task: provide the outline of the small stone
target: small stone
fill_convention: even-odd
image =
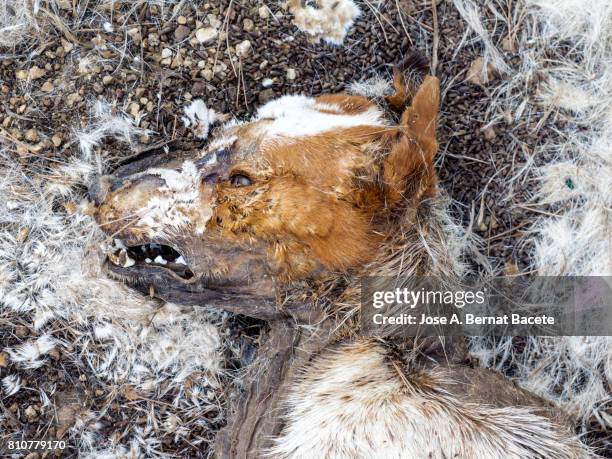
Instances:
[[[36,409],[33,405],[29,405],[25,410],[24,413],[28,421],[32,421],[36,419],[38,417],[38,413]]]
[[[109,75],[105,75],[102,79],[102,83],[106,86],[112,84],[113,80],[113,76]]]
[[[485,63],[484,58],[478,56],[472,63],[467,73],[466,80],[471,83],[478,85],[483,85],[494,79],[495,75],[495,71],[494,67],[490,64],[485,67]]]
[[[22,242],[26,240],[28,238],[30,230],[26,227],[22,228],[21,228],[16,237],[16,239],[18,242]]]
[[[58,361],[60,358],[60,353],[58,349],[56,348],[52,348],[48,353],[48,354],[53,360]],[[64,206],[66,209],[67,205],[72,204],[76,212],[76,205],[73,203],[65,203]],[[74,212],[70,213],[71,212],[67,212],[71,215],[75,213]]]
[[[510,260],[507,260],[505,264],[503,271],[504,271],[504,275],[508,277],[513,277],[519,274],[520,271],[517,265],[514,261]]]
[[[272,86],[274,82],[273,80],[269,78],[264,78],[266,79],[262,80],[262,83],[261,83],[264,88],[267,88]]]
[[[172,50],[169,48],[164,48],[161,53],[161,58],[164,59],[170,58],[172,55]]]
[[[24,80],[28,78],[28,71],[24,70],[20,70],[16,72],[16,78],[20,80]]]
[[[155,47],[159,45],[160,43],[159,35],[156,33],[149,33],[147,39],[148,39],[148,43],[151,47]]]
[[[236,53],[239,57],[244,58],[248,56],[250,52],[251,48],[251,42],[248,40],[244,40],[236,46]]]
[[[288,68],[286,72],[286,76],[287,80],[295,80],[297,76],[296,70],[292,68]]]
[[[259,65],[259,69],[262,70],[263,70],[268,66],[269,62],[267,60],[263,60]]]
[[[55,147],[58,147],[62,145],[62,137],[60,133],[53,135],[51,139],[52,142]]]
[[[206,28],[201,28],[196,31],[196,38],[199,43],[204,43],[214,39],[218,36],[218,30],[212,27],[208,27]]]
[[[496,138],[496,133],[492,126],[482,130],[482,132],[484,137],[487,141],[491,141]]]
[[[30,69],[29,73],[29,77],[33,80],[41,78],[46,74],[46,70],[45,69],[35,66]]]
[[[177,21],[178,24],[183,25],[187,24],[187,19],[186,17],[181,15],[182,16],[178,16]]]
[[[185,39],[189,36],[191,32],[190,28],[184,25],[180,25],[175,29],[174,34],[174,36],[176,40],[181,41]]]
[[[8,365],[8,354],[4,352],[0,352],[0,368],[6,368]]]
[[[53,91],[54,87],[51,81],[49,80],[48,80],[41,86],[41,90],[44,92],[48,92],[46,93]]]
[[[513,54],[517,52],[515,41],[511,36],[508,36],[502,40],[502,49]]]
[[[254,30],[254,24],[253,20],[247,18],[243,20],[243,27],[244,31],[249,32],[250,32]]]
[[[258,13],[261,19],[267,19],[269,16],[269,10],[266,6],[262,6],[258,9]]]
[[[205,80],[210,81],[212,80],[214,75],[212,70],[210,69],[204,69],[201,73],[201,74]]]
[[[184,60],[182,54],[178,53],[177,54],[173,60],[172,58],[171,67],[172,69],[178,68],[182,66]]]
[[[128,36],[129,36],[136,42],[140,42],[142,38],[140,33],[140,29],[137,27],[133,27],[127,31]]]
[[[32,452],[27,455],[26,455],[24,459],[40,459],[41,456],[40,455],[38,452]]]
[[[69,95],[68,96],[66,100],[68,106],[71,107],[73,106],[82,99],[81,95],[77,92],[76,92]]]
[[[29,331],[27,327],[22,325],[17,325],[15,328],[15,335],[20,338],[22,338],[26,337],[29,333]]]
[[[216,29],[220,27],[222,24],[215,14],[207,14],[207,20],[210,26]]]
[[[129,112],[132,116],[136,117],[139,113],[140,109],[140,105],[137,103],[136,102],[132,102],[129,107]]]
[[[30,142],[37,142],[39,137],[38,134],[38,132],[34,129],[30,129],[26,131],[25,135],[25,139],[29,141]]]
[[[224,62],[220,61],[214,66],[213,71],[215,73],[221,73],[226,71],[228,67],[227,66]]]
[[[74,45],[66,40],[62,38],[63,39],[60,39],[62,46],[63,49],[65,53],[69,53],[74,47]]]

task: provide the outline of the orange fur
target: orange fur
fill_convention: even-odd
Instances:
[[[181,218],[207,226],[195,237],[208,246],[240,247],[244,251],[251,246],[264,247],[263,253],[267,254],[266,267],[281,281],[309,278],[332,272],[345,272],[371,261],[385,237],[385,217],[397,207],[417,206],[427,190],[435,190],[436,178],[433,166],[433,157],[437,148],[435,134],[439,97],[438,79],[429,76],[415,95],[411,106],[406,109],[399,125],[351,125],[293,138],[289,136],[266,137],[266,130],[275,120],[268,118],[227,128],[226,137],[236,137],[228,160],[198,171],[202,177],[215,172],[215,182],[202,182],[199,186],[197,204],[176,204],[172,210]],[[142,230],[129,225],[123,230],[124,219],[140,212],[151,199],[173,200],[175,195],[164,186],[164,178],[144,175],[126,179],[121,187],[115,187],[98,210],[98,221],[125,239],[144,239]],[[374,103],[360,96],[335,94],[317,97],[318,111],[334,115],[351,116],[378,109]],[[237,188],[230,183],[233,174],[247,175],[253,182],[247,186]],[[231,268],[231,264],[212,258],[209,270],[218,273]],[[404,83],[396,74],[396,86]],[[399,97],[407,94],[398,90]]]

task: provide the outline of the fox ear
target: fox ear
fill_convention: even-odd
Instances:
[[[383,179],[387,204],[391,207],[396,207],[402,202],[414,202],[418,200],[429,191],[435,189],[437,181],[433,165],[434,156],[437,150],[436,130],[440,99],[439,82],[437,78],[432,76],[427,76],[417,91],[410,106],[403,113],[397,132],[392,140],[390,151],[383,163]]]

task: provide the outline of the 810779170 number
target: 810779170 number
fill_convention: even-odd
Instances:
[[[36,450],[62,450],[66,448],[66,442],[61,440],[9,440],[7,443],[7,449],[12,451],[19,450],[29,450],[27,451]]]

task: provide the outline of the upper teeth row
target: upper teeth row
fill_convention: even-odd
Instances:
[[[112,244],[106,247],[109,259],[116,265],[126,268],[135,265],[136,261],[129,256],[126,247],[120,239],[114,239]],[[144,259],[146,263],[154,263],[162,265],[166,265],[169,261],[164,259],[162,255],[157,255],[153,261],[149,258]],[[187,265],[186,261],[182,255],[181,255],[173,261],[177,264]],[[151,243],[151,247],[159,249],[160,245]],[[144,250],[144,245],[142,249]]]

